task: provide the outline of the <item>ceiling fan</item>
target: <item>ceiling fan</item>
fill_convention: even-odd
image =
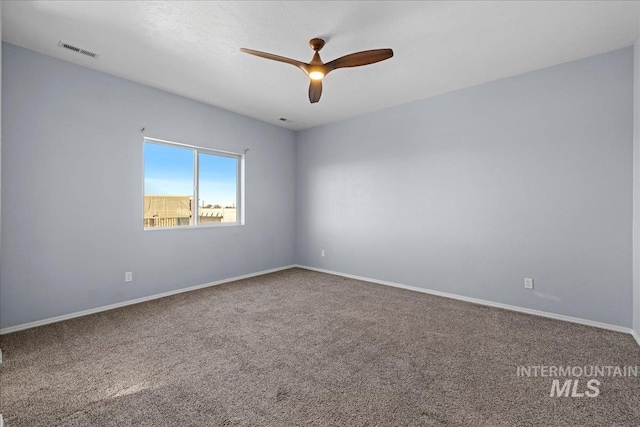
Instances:
[[[390,58],[394,55],[392,49],[378,49],[358,52],[343,56],[327,63],[323,63],[320,58],[319,53],[325,43],[324,39],[316,38],[310,40],[309,44],[315,53],[310,63],[306,63],[292,59],[272,54],[249,49],[241,48],[242,52],[273,60],[290,64],[299,68],[309,76],[310,80],[309,95],[309,99],[311,103],[315,103],[319,101],[322,91],[322,78],[335,69],[361,66],[376,63]]]

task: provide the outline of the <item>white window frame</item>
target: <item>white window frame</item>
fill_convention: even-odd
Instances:
[[[142,227],[146,231],[187,229],[224,227],[245,225],[244,198],[245,187],[244,182],[245,155],[240,153],[230,152],[171,141],[148,137],[143,137],[143,146],[142,201],[142,216],[144,219],[144,198],[145,194],[144,185],[145,175],[144,160],[144,146],[147,142],[181,148],[187,148],[193,150],[193,194],[192,212],[193,224],[187,225],[168,227]],[[199,224],[199,173],[198,169],[199,165],[199,155],[200,153],[238,159],[236,182],[236,222]]]

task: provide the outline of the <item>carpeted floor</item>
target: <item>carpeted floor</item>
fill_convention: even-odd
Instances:
[[[640,348],[629,335],[452,300],[300,269],[293,269],[183,294],[11,334],[0,337],[5,359],[0,368],[0,411],[9,427],[66,426],[393,426],[640,426],[640,378],[600,377],[599,397],[549,397],[552,378],[525,378],[516,376],[516,366],[640,366]],[[578,391],[586,389],[586,379],[581,379]]]

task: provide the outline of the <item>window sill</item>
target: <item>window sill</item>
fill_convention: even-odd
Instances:
[[[164,231],[169,230],[192,229],[217,228],[223,228],[241,226],[245,224],[236,222],[237,223],[223,223],[217,224],[195,225],[184,226],[164,227],[151,227],[143,228],[143,231],[158,231],[162,230]]]

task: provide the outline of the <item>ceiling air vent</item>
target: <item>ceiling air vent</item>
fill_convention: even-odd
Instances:
[[[61,48],[67,49],[77,53],[83,54],[83,55],[91,57],[95,59],[97,59],[101,56],[98,54],[87,50],[59,41],[58,46]]]

